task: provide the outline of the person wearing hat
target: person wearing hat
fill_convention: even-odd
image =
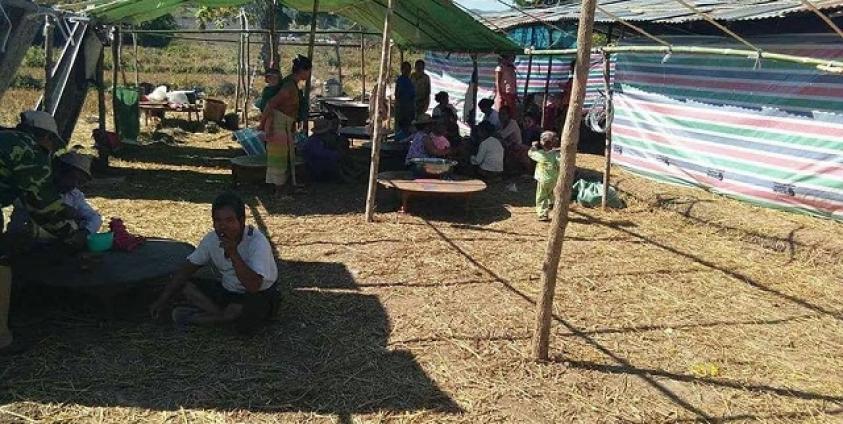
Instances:
[[[331,138],[336,135],[334,125],[328,119],[319,117],[313,121],[312,133],[305,143],[302,148],[302,152],[308,176],[314,181],[326,181],[342,179],[339,163],[341,158],[340,152],[330,148],[329,143]]]
[[[279,70],[275,68],[268,68],[265,73],[265,82],[266,84],[261,93],[260,97],[255,100],[255,106],[263,112],[266,106],[273,97],[277,94],[281,87],[280,83],[281,79],[281,75]]]
[[[50,157],[55,151],[65,147],[66,143],[58,133],[56,122],[50,114],[42,111],[28,111],[21,114],[21,122],[16,129],[0,130],[0,207],[7,207],[19,198],[35,223],[54,236],[76,248],[84,246],[88,232],[79,229],[77,224],[71,217],[52,181]],[[11,288],[11,268],[8,260],[7,237],[3,237],[4,243],[0,244],[0,326],[0,353],[11,349],[13,341],[12,334],[7,325]]]
[[[53,171],[53,181],[56,188],[62,197],[62,202],[69,208],[71,215],[79,226],[91,234],[97,233],[102,225],[102,216],[90,206],[80,188],[83,184],[91,179],[90,167],[91,163],[91,157],[72,151],[59,156],[54,160]],[[17,200],[10,220],[9,229],[10,233],[27,232],[35,239],[53,239],[54,237],[31,221],[28,212],[21,202]]]

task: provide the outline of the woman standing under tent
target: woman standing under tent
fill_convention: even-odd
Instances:
[[[501,55],[499,65],[495,70],[495,99],[494,110],[501,111],[503,107],[508,107],[513,112],[518,110],[517,103],[517,84],[516,69],[514,65],[514,55]]]
[[[295,142],[294,135],[296,123],[301,119],[300,107],[304,100],[298,84],[309,79],[313,65],[309,58],[300,55],[293,60],[291,73],[279,83],[280,88],[275,96],[269,102],[263,113],[262,121],[267,140],[267,160],[266,183],[274,185],[277,193],[281,187],[286,184],[291,165],[295,160]]]

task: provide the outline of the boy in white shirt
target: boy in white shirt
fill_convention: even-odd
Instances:
[[[478,172],[483,179],[492,180],[499,178],[502,174],[504,169],[504,149],[500,140],[494,137],[495,130],[492,124],[488,122],[481,122],[477,127],[477,134],[480,140],[484,140],[480,143],[477,153],[470,158],[471,164],[478,166]]]
[[[238,332],[249,333],[255,330],[271,313],[279,293],[273,288],[279,274],[270,243],[262,233],[253,227],[245,225],[245,203],[234,193],[223,193],[216,198],[212,205],[213,230],[204,237],[197,248],[187,259],[187,264],[177,273],[156,302],[150,306],[151,315],[156,318],[167,310],[171,300],[180,291],[191,306],[174,307],[171,314],[175,325],[209,325],[234,323]],[[212,265],[220,280],[189,281],[190,277],[204,265]]]

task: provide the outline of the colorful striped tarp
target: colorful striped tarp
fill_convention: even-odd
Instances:
[[[464,104],[473,69],[470,55],[429,52],[425,56],[426,66],[426,73],[430,76],[433,95],[442,90],[448,92],[451,103],[457,108],[461,121],[463,117]],[[519,98],[523,95],[529,69],[529,93],[544,94],[549,65],[551,75],[548,91],[553,94],[559,94],[570,73],[570,63],[574,56],[552,58],[552,63],[549,57],[534,57],[532,67],[530,67],[528,58],[520,55],[516,60],[518,88]],[[493,55],[483,55],[478,57],[478,99],[493,98],[495,69],[498,64],[498,57]],[[586,103],[588,107],[597,95],[597,89],[603,89],[602,60],[601,55],[593,55]],[[430,109],[435,108],[435,102],[431,101]]]
[[[694,186],[760,205],[843,220],[843,76],[822,73],[811,67],[766,60],[756,65],[755,60],[736,57],[673,55],[665,61],[662,55],[621,54],[616,57],[615,92],[615,118],[613,124],[614,162],[632,171],[657,180]],[[837,59],[843,57],[843,46],[836,35],[795,34],[786,36],[756,37],[750,40],[768,51]],[[737,47],[723,39],[711,37],[674,37],[669,40],[676,45],[710,45]]]

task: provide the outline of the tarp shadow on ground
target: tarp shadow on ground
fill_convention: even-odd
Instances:
[[[242,338],[225,329],[191,329],[187,334],[150,323],[142,315],[132,322],[103,322],[76,314],[61,305],[27,308],[12,316],[18,333],[37,340],[26,355],[0,359],[0,404],[23,401],[108,407],[137,407],[162,411],[177,411],[182,408],[224,411],[296,411],[335,414],[346,421],[351,413],[430,411],[461,413],[460,407],[426,374],[410,352],[386,348],[391,326],[386,311],[376,296],[353,292],[315,289],[322,286],[355,288],[354,279],[344,265],[336,263],[287,262],[283,283],[293,288],[285,291],[281,309],[273,322],[253,337]],[[305,279],[301,276],[313,274],[320,278]]]

